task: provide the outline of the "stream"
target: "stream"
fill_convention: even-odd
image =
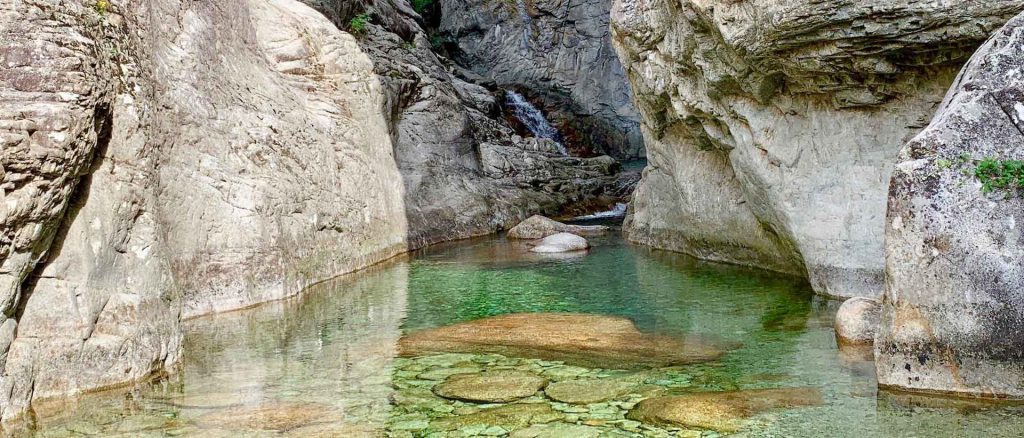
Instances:
[[[453,437],[462,436],[565,437],[760,436],[1019,436],[1024,429],[1024,408],[878,392],[872,363],[856,352],[838,351],[831,323],[838,304],[815,296],[803,281],[745,268],[701,262],[683,255],[629,245],[616,233],[592,239],[589,253],[555,257],[528,253],[523,244],[494,236],[443,244],[315,286],[298,298],[188,321],[182,362],[178,373],[135,388],[88,395],[73,401],[37,404],[34,426],[23,435],[45,437],[90,436],[160,437],[165,436],[338,436]],[[538,312],[605,315],[629,319],[641,333],[688,339],[697,336],[724,347],[724,356],[709,362],[636,370],[584,367],[549,359],[469,352],[398,358],[402,334],[508,314]],[[774,388],[806,388],[820,394],[821,402],[754,413],[742,419],[741,428],[729,431],[650,424],[629,419],[628,412],[648,396]],[[515,402],[477,403],[439,398],[430,390],[454,373],[515,369],[557,381],[616,379],[637,384],[606,401],[582,404],[555,402],[540,392]]]

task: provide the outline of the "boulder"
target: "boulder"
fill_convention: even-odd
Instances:
[[[649,164],[635,193],[624,229],[630,241],[685,253],[705,259],[759,267],[807,277],[817,293],[838,297],[880,297],[884,288],[883,235],[887,187],[893,163],[901,146],[925,126],[958,70],[987,36],[1024,8],[1019,0],[921,2],[917,0],[712,0],[652,1],[616,0],[611,9],[613,41],[629,77],[642,120]]]
[[[875,352],[878,381],[881,386],[925,392],[953,393],[975,397],[1024,399],[1024,242],[1018,222],[1024,207],[1021,179],[1024,138],[1024,16],[1017,16],[988,40],[964,68],[929,126],[902,148],[891,180],[886,228],[886,288]]]
[[[485,403],[505,403],[531,396],[544,388],[547,384],[547,380],[531,373],[520,371],[506,371],[502,370],[478,373],[453,375],[433,388],[433,392],[440,397],[456,400]]]
[[[574,234],[568,233],[559,233],[541,239],[530,251],[537,253],[558,253],[587,250],[590,247],[589,242],[584,238]]]
[[[605,234],[610,229],[605,226],[586,226],[565,224],[540,215],[535,215],[524,220],[508,231],[507,237],[513,239],[541,239],[559,233],[568,233],[575,234],[579,236],[593,236]]]
[[[662,427],[693,427],[714,430],[727,433],[735,432],[744,427],[746,419],[756,414],[771,410],[807,406],[817,406],[824,403],[820,392],[813,388],[788,388],[784,389],[766,389],[692,394],[677,396],[654,397],[641,401],[627,414],[627,418]]]
[[[641,333],[629,319],[610,316],[562,313],[525,313],[499,316],[416,332],[404,336],[399,342],[400,355],[410,357],[446,352],[463,353],[495,353],[513,357],[523,357],[564,361],[571,365],[605,368],[646,368],[707,362],[719,358],[724,352],[713,346],[696,338],[679,338]]]
[[[862,297],[855,297],[845,301],[840,307],[836,313],[834,325],[837,340],[840,345],[863,345],[873,343],[880,319],[880,312],[881,306],[878,300]]]

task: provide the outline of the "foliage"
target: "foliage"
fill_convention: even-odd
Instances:
[[[982,183],[982,193],[989,193],[996,189],[1015,193],[1024,188],[1024,161],[1016,160],[1001,160],[989,157],[983,159],[978,162],[974,172],[975,177]]]
[[[96,12],[101,14],[105,14],[109,11],[110,4],[108,0],[97,0],[94,6]]]
[[[432,5],[434,0],[412,0],[412,5],[414,9],[415,9],[417,13],[422,14]]]
[[[349,23],[349,30],[353,33],[360,34],[365,32],[367,24],[369,24],[371,18],[369,13],[362,13],[352,18]]]

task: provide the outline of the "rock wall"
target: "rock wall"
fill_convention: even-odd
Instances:
[[[1024,160],[1024,40],[1024,15],[1019,15],[998,32],[974,55],[957,79],[931,124],[901,150],[890,186],[886,235],[886,288],[882,308],[882,320],[874,349],[879,385],[919,391],[959,393],[967,396],[1024,399],[1024,265],[1024,243],[1017,223],[1024,208],[1019,160]],[[993,166],[1013,181],[1003,188],[998,180],[986,179],[984,170]]]
[[[912,0],[834,1],[617,0],[612,7],[612,34],[642,114],[649,165],[634,196],[626,228],[631,241],[688,253],[702,258],[761,267],[808,277],[816,292],[834,296],[880,296],[883,288],[883,243],[885,191],[899,147],[925,126],[958,69],[978,44],[1023,7],[1017,0],[917,2]]]
[[[23,412],[32,400],[121,384],[161,371],[178,359],[181,317],[241,307],[297,293],[307,285],[405,251],[407,234],[401,179],[394,158],[386,120],[380,112],[385,96],[371,63],[352,38],[315,11],[291,0],[265,0],[112,2],[105,7],[92,2],[48,0],[3,0],[0,24],[5,42],[0,54],[0,128],[3,201],[0,208],[0,306],[5,320],[0,326],[0,418],[9,419]]]
[[[349,27],[353,17],[365,12],[371,21],[358,36],[359,45],[373,59],[375,70],[388,93],[384,111],[388,118],[398,164],[405,183],[405,205],[409,226],[409,246],[415,248],[442,241],[482,235],[508,228],[536,213],[555,215],[567,207],[599,207],[616,203],[619,166],[609,157],[577,158],[560,156],[552,145],[542,140],[518,137],[505,120],[491,91],[456,74],[457,66],[434,53],[430,42],[420,23],[421,18],[402,0],[364,0],[355,3],[326,0],[307,0],[343,28]]]
[[[496,83],[500,87],[515,88],[538,101],[566,138],[569,146],[581,151],[591,149],[622,159],[644,157],[643,141],[639,128],[640,117],[634,106],[625,73],[611,44],[609,21],[610,0],[530,0],[508,1],[474,0],[439,0],[441,12],[438,36],[461,66]]]

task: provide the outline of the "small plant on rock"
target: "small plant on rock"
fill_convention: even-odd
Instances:
[[[369,13],[363,13],[356,16],[351,19],[348,27],[351,32],[357,34],[361,34],[365,32],[367,26],[370,22],[371,17]]]
[[[110,4],[108,0],[97,0],[94,6],[97,13],[101,14],[105,14],[109,11]]]
[[[1007,191],[1015,194],[1019,193],[1021,189],[1024,189],[1024,161],[1016,160],[1001,160],[989,157],[979,161],[974,171],[974,175],[982,184],[982,193],[989,193],[995,190]]]

